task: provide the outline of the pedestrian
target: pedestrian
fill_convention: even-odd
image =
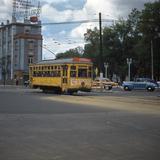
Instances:
[[[16,80],[16,84],[17,86],[19,82],[17,78]]]

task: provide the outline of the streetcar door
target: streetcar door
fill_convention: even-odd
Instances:
[[[64,88],[67,87],[68,81],[68,66],[67,65],[63,65],[62,68],[62,85]]]

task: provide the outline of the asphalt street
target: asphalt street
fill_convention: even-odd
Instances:
[[[45,94],[37,90],[32,90],[27,88],[9,87],[1,87],[0,88],[0,159],[3,160],[160,160],[160,154],[159,150],[160,146],[160,102],[159,91],[152,93],[141,91],[126,92],[119,90],[114,90],[105,92],[81,93],[81,92],[74,96],[50,94]]]

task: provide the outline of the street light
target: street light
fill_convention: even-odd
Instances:
[[[130,82],[130,66],[132,62],[132,58],[127,58],[128,70],[128,79]]]
[[[109,66],[108,62],[106,63],[104,63],[105,71],[105,76],[107,79],[108,75],[108,66]]]

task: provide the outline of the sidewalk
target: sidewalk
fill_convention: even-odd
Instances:
[[[0,85],[0,88],[5,88],[9,89],[18,88],[29,88],[24,86],[24,85]]]

